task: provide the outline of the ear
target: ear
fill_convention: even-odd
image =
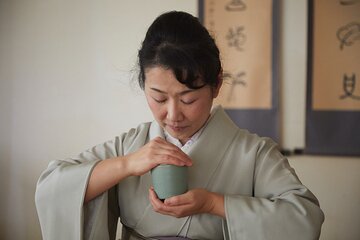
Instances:
[[[223,75],[221,70],[218,76],[218,84],[215,88],[214,86],[213,93],[213,98],[216,98],[219,94],[223,81]]]

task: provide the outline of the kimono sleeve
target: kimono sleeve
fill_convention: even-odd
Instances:
[[[225,195],[225,210],[226,218],[223,222],[224,235],[225,239],[275,239],[280,240],[297,239],[301,240],[310,239],[318,239],[320,235],[321,226],[324,220],[324,216],[321,210],[317,199],[300,181],[286,159],[277,149],[276,145],[270,140],[264,140],[258,150],[255,162],[253,196],[229,195]]]
[[[100,229],[97,236],[101,235],[101,239],[107,239],[115,234],[117,220],[116,209],[113,209],[114,216],[108,211],[108,207],[114,207],[115,205],[110,206],[108,203],[116,198],[112,189],[96,198],[84,207],[83,203],[88,181],[92,170],[97,163],[102,160],[122,155],[122,141],[125,135],[123,135],[112,140],[96,146],[80,154],[76,157],[63,160],[57,160],[50,162],[47,168],[41,175],[38,181],[35,196],[35,201],[41,228],[43,239],[89,239],[93,230]],[[107,226],[99,226],[100,223]],[[84,214],[86,215],[84,220]]]

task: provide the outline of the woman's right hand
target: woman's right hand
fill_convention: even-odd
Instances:
[[[192,166],[192,161],[181,149],[159,137],[157,137],[145,145],[135,152],[130,154],[100,161],[94,168],[91,174],[87,188],[84,201],[86,203],[105,191],[112,187],[120,181],[125,178],[132,175],[142,175],[149,171],[153,168],[160,164],[170,164],[182,166]]]
[[[153,168],[160,164],[169,164],[181,166],[192,166],[192,161],[181,149],[174,145],[159,137],[157,137],[145,145],[135,152],[124,156],[126,161],[127,169],[131,175],[139,176],[144,174]]]

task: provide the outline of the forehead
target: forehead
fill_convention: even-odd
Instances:
[[[202,87],[195,89],[190,88],[178,81],[175,76],[171,69],[167,69],[163,67],[153,67],[145,70],[145,92],[149,92],[147,91],[162,93],[172,95],[183,95],[191,93],[194,94],[201,94],[204,92],[210,87],[206,85]]]
[[[153,67],[145,69],[145,85],[152,86],[157,86],[163,88],[172,86],[174,88],[185,89],[189,89],[186,85],[179,82],[176,78],[172,70],[171,69],[163,68],[165,67],[155,66],[157,67]]]
[[[174,73],[172,69],[161,66],[152,66],[154,67],[149,67],[144,70],[145,79],[145,85],[150,84],[160,84],[162,85],[167,83],[171,83],[175,85],[180,85],[184,88],[189,89],[194,89],[193,87],[188,87],[187,83],[185,84],[179,81]],[[197,86],[195,89],[197,89],[201,88],[206,85],[203,81],[201,77],[198,78],[191,83],[192,86]]]

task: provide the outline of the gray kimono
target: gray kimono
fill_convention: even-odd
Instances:
[[[233,240],[250,239],[274,239],[278,240],[301,239],[318,239],[324,218],[316,198],[299,180],[287,161],[278,150],[276,144],[268,138],[261,138],[237,127],[229,118],[220,106],[215,111],[198,139],[186,152],[194,162],[193,166],[189,168],[189,188],[204,188],[224,195],[226,219],[211,214],[200,214],[182,218],[176,218],[154,212],[148,198],[148,190],[151,185],[150,173],[140,176],[129,177],[119,182],[116,186],[84,205],[83,202],[89,177],[94,166],[101,160],[132,153],[157,136],[163,136],[163,131],[156,122],[142,124],[110,141],[94,147],[74,158],[52,161],[39,179],[36,191],[36,205],[44,239],[115,239],[117,221],[119,217],[123,224],[144,236],[186,236],[192,239],[229,239]]]

